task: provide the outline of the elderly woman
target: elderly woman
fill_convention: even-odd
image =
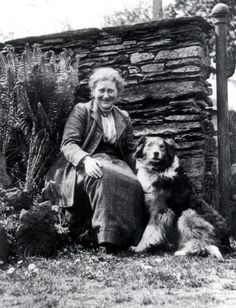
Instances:
[[[88,82],[91,90],[92,100],[86,103],[78,103],[72,111],[65,125],[61,149],[68,163],[64,174],[65,178],[63,193],[65,207],[82,208],[84,200],[88,197],[92,212],[92,227],[96,234],[98,244],[107,247],[127,247],[138,243],[142,232],[143,216],[143,196],[142,189],[134,173],[134,161],[135,143],[130,118],[127,112],[122,110],[115,106],[124,84],[123,80],[117,71],[111,68],[101,68],[94,71]]]

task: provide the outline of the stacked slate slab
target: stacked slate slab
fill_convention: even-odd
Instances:
[[[77,95],[77,101],[85,101],[89,99],[89,92],[87,86],[88,77],[94,68],[98,67],[111,66],[118,69],[127,82],[123,95],[123,99],[118,105],[128,111],[133,121],[136,136],[147,135],[157,135],[173,138],[179,146],[178,153],[186,171],[191,178],[198,192],[208,201],[215,202],[216,182],[216,166],[214,132],[211,116],[211,102],[208,97],[211,93],[207,79],[209,75],[208,39],[212,32],[212,27],[201,17],[188,17],[169,20],[156,21],[129,26],[113,27],[98,29],[85,29],[54,34],[37,37],[31,37],[7,42],[15,47],[16,52],[22,51],[26,43],[30,44],[39,43],[43,50],[54,50],[57,54],[65,48],[73,54],[78,54],[80,58],[79,74],[80,86]]]

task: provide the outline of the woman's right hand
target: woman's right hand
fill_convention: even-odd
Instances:
[[[89,176],[95,178],[101,178],[103,174],[101,168],[102,168],[102,164],[97,160],[89,156],[86,156],[83,161],[85,173]]]

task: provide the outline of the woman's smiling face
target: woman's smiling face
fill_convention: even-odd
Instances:
[[[117,88],[115,82],[108,80],[104,80],[102,81],[98,81],[96,84],[92,94],[95,100],[101,109],[108,110],[110,110],[116,102],[118,94]]]

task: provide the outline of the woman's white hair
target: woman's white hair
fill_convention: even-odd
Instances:
[[[89,86],[92,92],[96,86],[96,84],[98,81],[102,81],[107,80],[114,82],[116,85],[117,89],[119,93],[123,90],[125,83],[124,79],[121,76],[118,71],[110,67],[105,67],[101,68],[95,69],[89,79]]]

